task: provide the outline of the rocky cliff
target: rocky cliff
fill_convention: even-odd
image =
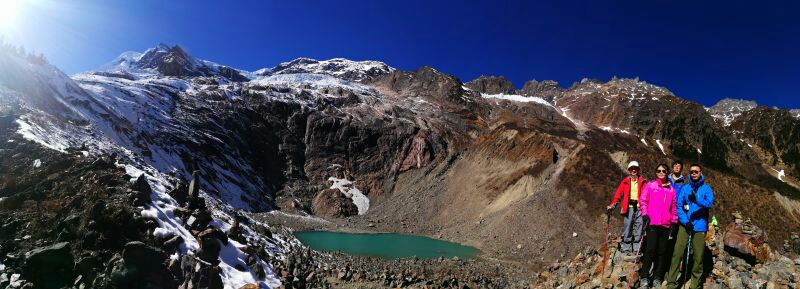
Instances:
[[[754,217],[776,246],[800,228],[796,121],[789,112],[758,107],[742,111],[727,126],[698,103],[678,97],[665,88],[634,79],[585,80],[565,89],[550,81],[527,83],[519,92],[503,77],[483,77],[464,85],[459,79],[430,67],[404,72],[379,62],[333,59],[324,61],[302,58],[250,73],[194,58],[181,48],[162,45],[142,53],[127,53],[101,70],[67,76],[48,64],[33,64],[8,50],[0,53],[0,106],[10,144],[25,142],[25,149],[10,147],[2,151],[19,160],[10,165],[0,193],[3,218],[34,222],[35,190],[52,194],[83,176],[92,182],[89,188],[72,187],[67,190],[85,198],[109,198],[123,214],[142,216],[148,227],[126,229],[126,237],[112,242],[101,257],[122,256],[94,267],[94,274],[124,270],[126,247],[149,256],[196,256],[212,264],[193,276],[169,267],[146,273],[176,284],[218,272],[223,285],[237,288],[245,283],[272,284],[284,276],[273,267],[293,248],[292,236],[265,236],[266,226],[246,217],[287,213],[359,229],[420,234],[477,246],[489,257],[535,269],[577,254],[602,237],[602,213],[629,160],[639,160],[647,177],[657,164],[675,159],[705,164],[705,175],[719,198],[712,213],[726,219],[735,210]],[[53,155],[45,163],[63,163],[62,167],[77,171],[61,177],[55,176],[35,189],[18,187],[20,178],[50,178],[50,173],[27,173],[25,166],[36,166],[26,154],[35,147],[38,153]],[[142,175],[152,189],[150,197],[123,189]],[[96,177],[84,168],[99,158],[113,164]],[[184,245],[159,252],[164,236],[181,236]],[[88,210],[93,204],[74,201],[74,210]],[[41,246],[53,244],[53,234],[41,237]],[[10,202],[26,204],[23,210],[2,205]],[[12,252],[22,252],[35,246],[9,247]],[[18,244],[19,232],[3,241]],[[8,266],[21,269],[25,262],[18,260]],[[71,243],[73,257],[83,249]],[[72,270],[64,279],[82,273]],[[219,235],[233,230],[233,237]]]

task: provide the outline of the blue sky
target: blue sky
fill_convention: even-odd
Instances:
[[[355,60],[379,60],[408,71],[426,64],[467,81],[482,75],[506,75],[518,88],[528,79],[553,79],[566,86],[585,77],[607,80],[613,76],[634,77],[668,88],[680,96],[709,105],[724,97],[755,99],[759,104],[787,108],[800,108],[800,56],[800,18],[794,15],[800,7],[795,1],[591,1],[346,1],[110,1],[0,0],[19,1],[16,19],[0,28],[5,40],[45,54],[51,62],[69,74],[92,69],[129,50],[142,51],[161,42],[181,45],[194,56],[242,69],[255,70],[299,57],[323,59],[343,57]]]

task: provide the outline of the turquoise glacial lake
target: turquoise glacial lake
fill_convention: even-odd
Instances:
[[[323,231],[304,231],[295,233],[296,237],[305,245],[317,251],[333,252],[338,251],[352,255],[373,256],[388,259],[398,259],[416,257],[423,259],[434,259],[440,257],[448,258],[457,257],[461,259],[470,259],[480,253],[476,248],[459,244],[430,238],[422,236],[398,234],[394,233],[347,233]]]

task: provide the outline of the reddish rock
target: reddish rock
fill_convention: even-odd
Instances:
[[[429,147],[426,142],[424,134],[417,134],[411,141],[407,148],[407,153],[405,158],[402,163],[400,169],[400,173],[411,169],[417,169],[425,166],[429,164],[432,158],[432,155],[430,151]]]
[[[359,214],[358,213],[358,209],[352,201],[352,199],[346,197],[337,189],[325,189],[316,196],[313,202],[313,206],[315,214],[328,217],[345,217]]]
[[[744,230],[745,224],[731,223],[727,228],[724,237],[724,245],[746,256],[753,256],[758,262],[762,263],[768,260],[771,256],[771,252],[768,244],[765,243],[765,236],[763,230],[753,226],[753,230]]]

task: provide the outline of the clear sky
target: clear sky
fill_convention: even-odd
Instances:
[[[69,74],[93,69],[126,51],[143,51],[160,43],[179,44],[194,56],[245,70],[255,70],[299,57],[323,59],[343,57],[355,60],[380,60],[400,69],[413,70],[425,64],[454,75],[466,82],[481,75],[506,75],[518,88],[528,79],[553,79],[565,87],[585,77],[607,80],[613,76],[634,77],[668,88],[680,96],[709,105],[724,97],[755,99],[759,104],[789,108],[800,108],[800,18],[796,15],[800,8],[798,1],[564,1],[348,1],[156,1],[0,0],[0,32],[5,40],[45,54],[51,62]]]

